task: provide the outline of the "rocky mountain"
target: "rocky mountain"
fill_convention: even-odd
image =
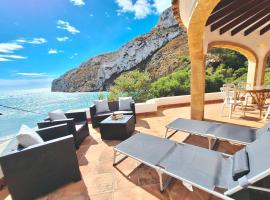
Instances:
[[[167,8],[161,15],[157,24],[150,32],[135,38],[121,47],[118,51],[104,54],[94,57],[83,63],[78,67],[66,73],[53,81],[51,89],[53,91],[71,92],[82,91],[93,91],[106,90],[121,73],[127,71],[140,68],[148,71],[153,79],[155,79],[172,71],[177,67],[178,59],[181,54],[187,54],[187,43],[186,34],[178,25],[173,16],[171,8]]]

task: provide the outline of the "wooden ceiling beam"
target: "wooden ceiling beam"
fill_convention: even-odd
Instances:
[[[269,0],[266,0],[262,1],[252,8],[246,12],[242,15],[236,18],[232,21],[224,26],[220,29],[220,34],[223,34],[230,30],[236,26],[240,24],[244,21],[255,15],[255,14],[264,9],[266,8],[264,7],[269,7]]]
[[[238,26],[231,31],[231,34],[232,36],[247,28],[247,27],[251,25],[262,18],[263,17],[268,14],[269,14],[270,10],[269,6],[268,8],[265,9],[259,12],[255,15],[250,18],[243,23]]]
[[[260,31],[260,35],[262,35],[269,31],[270,29],[270,23],[262,29]]]
[[[239,16],[247,12],[252,8],[258,4],[257,0],[251,0],[253,1],[248,1],[247,3],[240,7],[236,9],[228,15],[220,20],[211,25],[211,32],[216,30],[221,27],[225,25]]]
[[[265,24],[270,21],[270,14],[269,14],[263,18],[253,25],[246,30],[244,31],[244,35],[246,36],[253,32],[257,29]]]
[[[227,6],[220,10],[216,12],[211,15],[210,16],[207,21],[206,26],[207,26],[217,21],[226,16],[235,10],[235,8],[237,8],[250,1],[251,0],[235,0]]]
[[[227,6],[235,0],[221,0],[214,9],[211,14],[213,14],[218,11],[222,9]]]

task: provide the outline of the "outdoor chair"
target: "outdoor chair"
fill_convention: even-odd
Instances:
[[[166,129],[165,138],[169,138],[178,132],[185,132],[190,134],[208,138],[209,144],[209,149],[212,149],[217,141],[220,140],[228,141],[232,143],[246,145],[251,143],[260,137],[265,133],[270,133],[270,123],[266,123],[263,127],[258,129],[249,127],[232,124],[206,121],[193,120],[187,119],[179,118],[166,125]]]
[[[48,193],[68,183],[81,180],[81,176],[77,159],[73,136],[69,134],[67,125],[64,124],[42,129],[36,131],[44,141],[43,143],[30,146],[31,147],[24,148],[18,144],[17,139],[13,138],[3,151],[0,157],[0,164],[12,199],[17,200],[24,200],[35,199]]]
[[[71,134],[73,135],[76,148],[78,149],[80,145],[87,136],[89,136],[89,130],[86,112],[66,112],[65,115],[68,119],[58,120],[51,120],[50,118],[46,118],[44,121],[37,123],[38,127],[38,128],[42,128],[49,127],[60,124],[67,124],[69,134]]]
[[[243,115],[245,115],[245,111],[243,103],[243,101],[239,100],[236,99],[235,87],[228,86],[224,85],[226,86],[220,88],[221,93],[223,98],[222,113],[223,113],[225,107],[228,106],[229,106],[229,118],[231,118],[233,110],[234,111],[236,107],[236,106],[240,105],[242,109]]]
[[[170,179],[174,178],[182,182],[185,187],[193,192],[193,186],[222,199],[229,200],[256,200],[254,199],[266,200],[270,199],[270,178],[270,153],[269,149],[270,143],[270,134],[265,134],[257,140],[242,149],[231,156],[207,149],[187,144],[180,143],[159,137],[138,133],[114,147],[114,160],[113,165],[116,166],[129,157],[151,168],[155,169],[159,177],[160,183],[160,191],[163,192],[170,183]],[[165,174],[172,178],[164,179],[163,174]]]
[[[270,113],[270,104],[269,104],[265,115],[264,120],[266,121]]]
[[[135,121],[136,124],[136,116],[135,107],[135,103],[136,102],[132,101],[130,106],[131,108],[131,110],[127,110],[121,111],[119,109],[119,101],[110,101],[112,102],[108,102],[108,104],[110,111],[106,112],[98,113],[96,111],[96,106],[93,104],[90,108],[90,112],[92,124],[92,127],[95,128],[99,127],[100,124],[99,123],[105,119],[110,116],[115,112],[116,112],[119,114],[130,115],[134,115]]]

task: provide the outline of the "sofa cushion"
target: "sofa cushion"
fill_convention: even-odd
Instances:
[[[113,114],[113,112],[100,112],[102,113],[98,113],[93,117],[102,117],[109,116]]]
[[[76,122],[75,124],[75,128],[77,132],[81,130],[87,123],[86,121],[82,121],[80,122]]]
[[[98,113],[109,112],[110,110],[108,105],[108,101],[106,99],[104,100],[95,100],[94,102],[96,109],[96,113]]]
[[[16,137],[19,144],[24,147],[28,147],[32,145],[39,144],[44,142],[42,138],[39,136],[37,132],[36,132],[32,129],[25,125],[22,125],[19,131],[19,132]]]
[[[123,111],[126,110],[131,110],[131,107],[132,97],[119,97],[119,110]]]
[[[117,114],[131,114],[132,116],[133,112],[134,111],[129,110],[131,111],[127,110],[123,111],[122,110],[120,111],[116,111],[112,113]]]
[[[49,116],[52,121],[57,120],[67,119],[67,117],[66,117],[64,112],[60,109],[53,111],[48,113]]]

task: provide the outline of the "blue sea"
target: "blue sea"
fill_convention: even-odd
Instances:
[[[64,111],[89,107],[93,102],[93,100],[97,100],[100,94],[107,96],[108,93],[93,92],[75,93],[50,92],[49,87],[44,89],[33,89],[3,92],[2,90],[0,93],[0,105],[12,107],[18,109],[3,108],[5,107],[0,106],[0,113],[3,113],[0,116],[0,140],[11,136],[17,133],[21,125],[25,124],[31,127],[37,127],[36,123],[42,120],[47,117],[47,113],[54,110],[58,109],[62,109]],[[27,110],[28,112],[19,109]]]

